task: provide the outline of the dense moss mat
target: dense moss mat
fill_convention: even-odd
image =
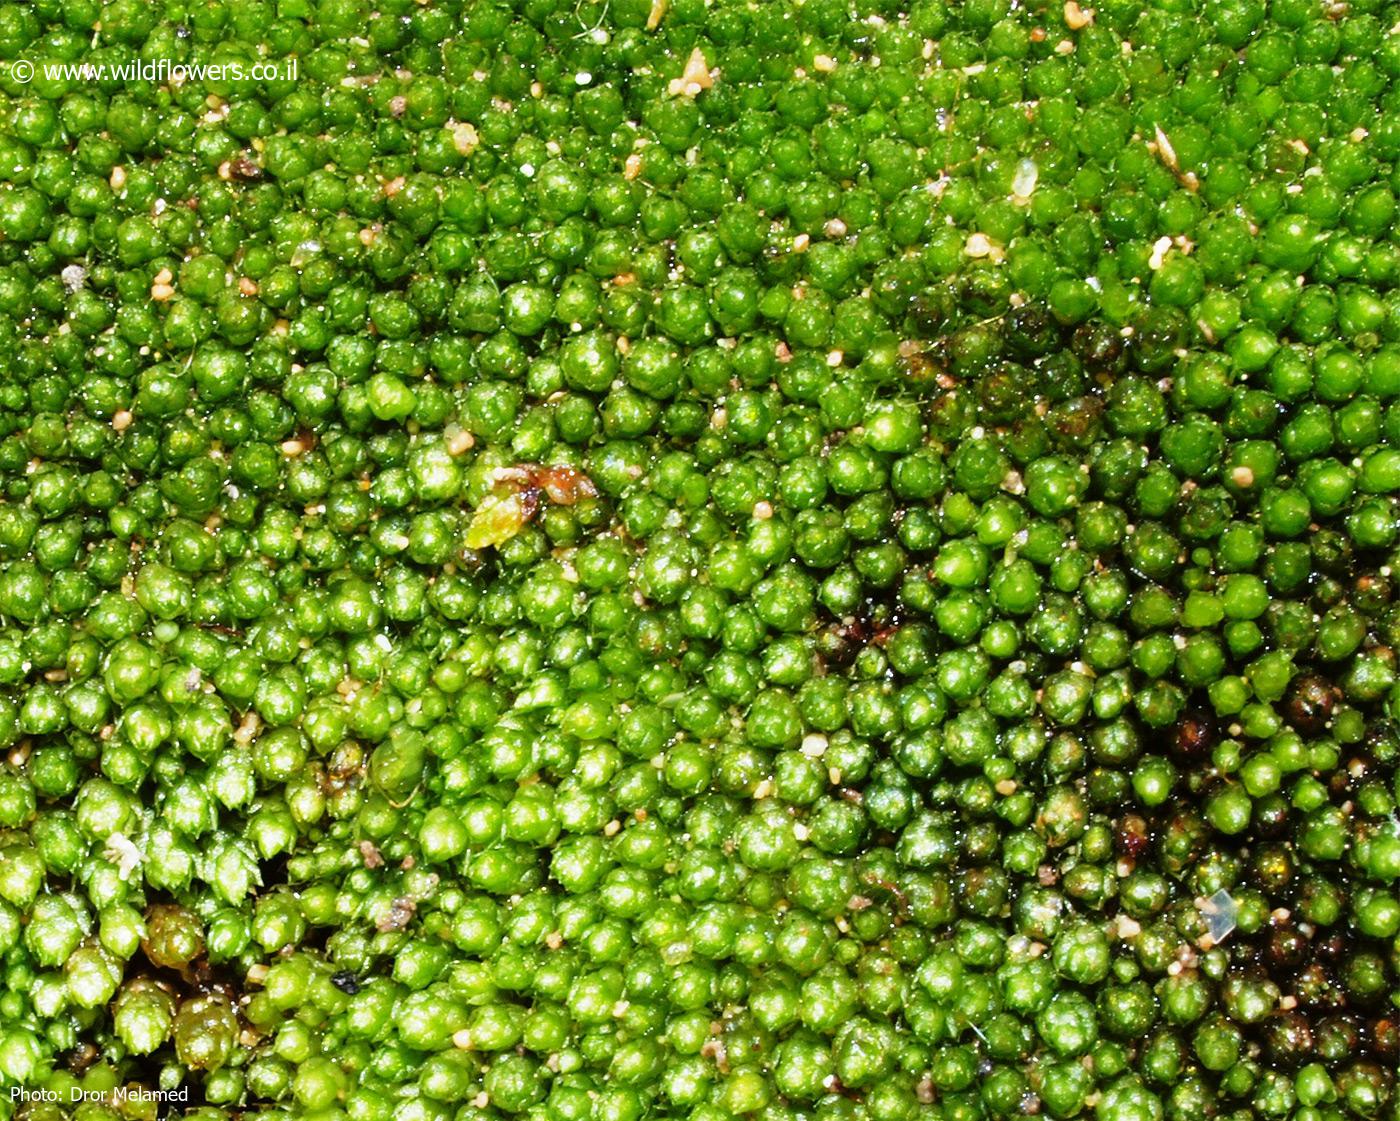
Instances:
[[[1400,690],[1396,676],[1400,461],[1400,7],[1375,0],[1104,3],[560,0],[32,0],[0,8],[0,1119],[376,1121],[975,1121],[1034,1116],[1122,1121],[1395,1121],[1400,1050]]]

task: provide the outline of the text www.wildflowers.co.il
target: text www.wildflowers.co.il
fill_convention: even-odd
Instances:
[[[130,59],[114,63],[66,62],[33,62],[22,59],[9,63],[10,78],[24,85],[37,76],[51,82],[119,82],[148,81],[177,86],[189,81],[295,81],[298,76],[298,59],[292,58],[276,62],[249,62],[234,60],[216,63],[183,63],[168,59]]]

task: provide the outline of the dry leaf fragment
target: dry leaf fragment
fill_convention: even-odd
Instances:
[[[1094,23],[1094,9],[1083,9],[1076,0],[1066,0],[1063,10],[1064,21],[1071,30],[1079,30]]]
[[[692,51],[687,61],[681,77],[672,80],[667,88],[670,96],[681,96],[693,98],[703,91],[713,87],[714,80],[705,57],[700,48],[696,47]]]
[[[162,268],[154,278],[150,291],[152,300],[164,302],[172,298],[176,292],[172,284],[173,276],[168,268]]]
[[[388,933],[405,929],[409,924],[416,911],[416,901],[409,896],[395,898],[387,913],[380,917],[376,923],[376,928],[382,933]]]
[[[987,258],[995,262],[999,262],[1004,259],[1005,253],[1002,247],[982,233],[978,232],[969,236],[965,244],[965,252],[967,256],[975,258]]]
[[[1159,125],[1155,125],[1155,150],[1165,166],[1174,172],[1179,171],[1178,158],[1168,136]]]
[[[1038,183],[1039,168],[1035,161],[1027,157],[1019,161],[1012,185],[1013,200],[1019,204],[1028,203]]]
[[[1169,138],[1159,125],[1154,126],[1155,138],[1147,144],[1167,169],[1172,171],[1181,185],[1194,193],[1199,189],[1200,183],[1196,174],[1189,170],[1182,172],[1177,154]]]
[[[479,135],[471,123],[461,122],[450,125],[455,149],[463,156],[469,156],[479,146]]]

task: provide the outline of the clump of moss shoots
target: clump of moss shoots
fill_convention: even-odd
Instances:
[[[1400,8],[1382,0],[1029,0],[27,0],[0,4],[0,1121],[1011,1121],[1396,1121],[1400,1116],[1400,505]],[[144,59],[170,64],[149,80],[120,70]]]

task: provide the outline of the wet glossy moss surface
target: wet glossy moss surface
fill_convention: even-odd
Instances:
[[[1137,4],[598,2],[39,0],[0,8],[0,1119],[375,1121],[991,1121],[1028,1116],[1105,1121],[1394,1121],[1400,1044],[1400,689],[1396,675],[1400,462],[1400,10],[1373,0]],[[54,66],[132,61],[295,65],[294,77],[152,81],[62,75]],[[121,1086],[175,1092],[173,1103],[115,1096]]]

